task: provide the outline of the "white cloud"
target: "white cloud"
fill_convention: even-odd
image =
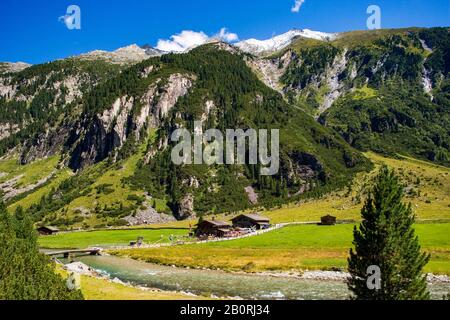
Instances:
[[[181,52],[185,51],[190,48],[203,44],[207,42],[209,38],[204,32],[197,32],[189,30],[185,30],[180,33],[170,37],[171,40],[167,40],[159,39],[156,47],[157,49],[168,52]]]
[[[306,0],[295,0],[294,6],[291,8],[291,12],[297,13],[299,12],[301,7],[305,1]]]
[[[220,32],[218,34],[217,33],[215,37],[227,42],[234,42],[238,40],[239,40],[238,36],[236,33],[232,33],[227,31],[227,28],[221,28]]]
[[[202,31],[198,32],[190,30],[185,30],[178,34],[172,35],[169,40],[159,39],[156,48],[163,51],[170,52],[183,52],[191,48],[204,44],[209,40],[213,38],[219,39],[228,42],[233,42],[238,40],[238,35],[234,33],[228,32],[227,28],[222,28],[219,32],[212,37],[210,37],[203,32]]]

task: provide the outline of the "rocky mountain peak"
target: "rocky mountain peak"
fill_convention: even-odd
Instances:
[[[91,60],[104,60],[116,64],[124,64],[135,63],[140,62],[154,56],[161,56],[164,52],[157,49],[153,48],[148,45],[141,47],[136,44],[133,44],[128,46],[120,48],[112,52],[108,51],[99,50],[95,50],[79,56],[80,59]]]
[[[254,38],[242,41],[237,43],[236,46],[242,50],[242,51],[258,55],[267,54],[278,51],[285,48],[291,44],[295,38],[301,37],[324,41],[330,41],[336,38],[338,34],[314,31],[307,29],[293,29],[285,33],[265,40],[259,40]]]
[[[32,65],[27,63],[21,62],[12,63],[10,62],[3,62],[5,63],[0,63],[0,73],[5,72],[10,72],[14,73],[19,72],[31,66]]]
[[[165,53],[167,53],[163,51],[158,49],[157,49],[153,47],[148,44],[146,44],[142,46],[139,48],[143,49],[148,56],[159,56]]]

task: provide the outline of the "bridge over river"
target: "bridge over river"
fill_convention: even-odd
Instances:
[[[95,255],[100,255],[102,250],[101,248],[89,248],[87,249],[75,249],[67,250],[49,251],[43,252],[47,255],[53,257],[61,257],[68,258],[71,256],[82,254]]]

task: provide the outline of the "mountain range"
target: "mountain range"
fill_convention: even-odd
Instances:
[[[307,29],[293,29],[283,34],[275,36],[270,39],[264,40],[250,39],[238,42],[233,44],[243,52],[259,55],[278,51],[290,45],[294,39],[301,37],[326,41],[330,41],[339,35],[314,31]],[[158,56],[170,53],[153,47],[147,44],[141,46],[133,44],[128,46],[120,48],[114,51],[95,50],[81,55],[78,58],[90,60],[101,59],[114,63],[130,63],[142,61],[150,57]],[[17,68],[23,67],[24,68],[31,65],[21,62],[17,63],[5,63],[12,67],[17,65]],[[222,40],[214,37],[206,42],[219,42]],[[188,50],[195,48],[195,46],[187,49]],[[21,69],[13,70],[10,71],[18,71]]]
[[[319,197],[331,191],[348,186],[357,173],[370,170],[372,165],[362,152],[369,150],[395,157],[399,154],[450,166],[450,34],[448,28],[409,28],[389,30],[359,31],[331,34],[306,30],[293,30],[268,40],[247,40],[231,44],[214,39],[182,53],[167,53],[148,46],[132,45],[112,52],[98,51],[39,65],[0,63],[0,187],[3,199],[10,208],[25,206],[38,222],[67,228],[156,222],[174,218],[181,219],[221,212],[233,212],[249,208],[272,207],[306,198]],[[172,145],[168,138],[173,130],[182,127],[192,129],[194,120],[201,120],[206,128],[280,128],[281,151],[281,168],[277,175],[270,177],[261,176],[257,165],[234,166],[174,165],[170,160]]]

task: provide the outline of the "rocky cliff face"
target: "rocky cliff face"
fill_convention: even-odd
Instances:
[[[195,80],[195,76],[188,76],[177,73],[175,74],[171,74],[167,80],[166,84],[158,88],[158,92],[154,92],[152,87],[141,101],[144,105],[140,119],[142,123],[142,115],[151,114],[150,123],[152,126],[156,127],[160,124],[162,119],[166,118],[177,102],[179,98],[187,94],[189,89],[191,88]]]
[[[106,109],[101,113],[96,114],[92,119],[87,119],[73,134],[79,137],[75,148],[70,160],[70,167],[74,169],[79,169],[104,159],[113,154],[123,146],[131,138],[137,141],[141,138],[141,132],[142,128],[158,127],[163,119],[166,118],[180,97],[186,95],[189,89],[193,84],[195,78],[177,73],[169,76],[165,82],[159,78],[149,86],[143,95],[139,98],[124,96],[117,98],[113,105]]]
[[[308,184],[316,180],[326,181],[326,173],[323,165],[317,157],[311,154],[305,152],[293,151],[289,156],[283,163],[282,172],[286,177],[287,181],[298,184],[302,188]]]
[[[2,123],[4,124],[0,124],[0,140],[2,140],[9,137],[10,135],[15,133],[19,131],[20,129],[18,124],[12,123]]]
[[[94,119],[89,121],[86,129],[77,130],[81,135],[81,139],[77,144],[74,151],[71,156],[70,165],[73,169],[78,169],[102,160],[106,158],[113,150],[123,145],[126,139],[126,126],[130,110],[132,109],[134,98],[124,96],[116,100],[110,108],[95,116]]]
[[[43,159],[56,154],[62,151],[70,130],[69,126],[63,126],[53,129],[48,128],[43,132],[38,134],[35,138],[31,140],[27,140],[22,147],[20,155],[19,160],[21,164],[25,164],[30,163],[36,160]]]
[[[315,109],[314,115],[316,119],[324,112],[330,108],[339,97],[348,92],[353,88],[356,70],[354,65],[350,66],[347,47],[341,50],[324,47],[323,53],[316,52],[317,49],[313,49],[305,55],[300,54],[293,54],[293,58],[284,69],[286,71],[278,78],[285,83],[283,85],[283,90],[287,95],[296,99],[310,101],[314,101]],[[322,55],[327,58],[321,61],[317,61]]]
[[[280,57],[276,58],[260,58],[262,59],[249,58],[246,60],[248,64],[266,85],[275,90],[281,93],[283,88],[280,80],[284,73],[286,72],[287,68],[295,57],[295,52],[289,50]]]
[[[179,220],[183,220],[194,217],[195,216],[194,205],[194,197],[191,193],[187,194],[183,197],[178,205],[177,212],[177,217]]]
[[[82,110],[80,103],[84,95],[95,88],[97,84],[106,79],[108,75],[116,74],[119,68],[106,66],[100,62],[82,62],[75,59],[65,59],[46,64],[33,66],[21,64],[0,68],[0,113],[0,151],[4,152],[13,147],[20,152],[20,163],[26,163],[62,152],[69,136],[71,129],[79,119]]]
[[[327,91],[324,97],[323,101],[320,105],[318,111],[319,116],[325,111],[329,109],[336,100],[343,94],[344,90],[344,83],[340,79],[347,67],[348,60],[346,55],[348,51],[346,48],[342,53],[336,56],[331,66],[327,68],[325,74],[321,80],[322,86],[326,86]]]

